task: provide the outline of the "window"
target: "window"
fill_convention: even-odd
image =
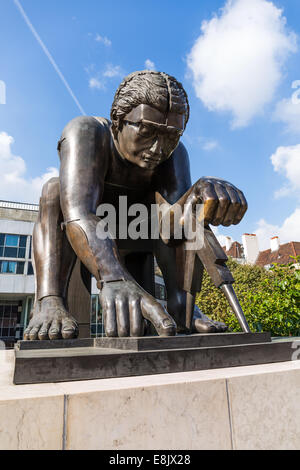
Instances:
[[[27,276],[28,275],[34,275],[33,266],[31,262],[28,262]]]
[[[155,283],[155,297],[160,300],[167,300],[167,298],[165,286],[157,283]]]
[[[2,300],[0,303],[0,338],[4,340],[9,338],[14,341],[16,330],[17,324],[20,323],[22,307],[22,302],[14,301],[8,301]]]
[[[29,255],[29,259],[33,258],[32,257],[32,236],[30,236],[30,240]]]
[[[90,324],[91,338],[92,336],[92,338],[104,336],[104,327],[103,322],[101,305],[100,304],[98,295],[92,295],[91,298]]]
[[[0,257],[17,258],[25,258],[27,238],[27,236],[23,235],[0,234]]]
[[[5,274],[24,274],[24,270],[25,262],[10,261],[6,260],[2,260],[1,262],[0,260],[0,273]]]

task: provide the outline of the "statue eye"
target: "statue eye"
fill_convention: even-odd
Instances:
[[[144,137],[152,137],[154,134],[155,133],[153,127],[144,124],[140,124],[139,129],[139,135],[140,135]]]

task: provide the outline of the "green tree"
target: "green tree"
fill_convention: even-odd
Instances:
[[[268,271],[258,266],[241,265],[230,258],[227,264],[235,279],[234,287],[250,327],[252,331],[270,331],[273,336],[300,336],[300,271],[299,267],[300,257],[290,257],[294,259],[287,265],[276,265]],[[196,296],[196,303],[203,312],[216,320],[224,321],[232,331],[242,331],[223,293],[213,285],[207,274],[204,274],[201,293]]]

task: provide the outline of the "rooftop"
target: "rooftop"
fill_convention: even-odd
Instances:
[[[4,201],[0,200],[0,206],[1,208],[14,209],[26,210],[31,211],[35,211],[35,212],[39,210],[39,205],[37,204],[19,203],[20,202]]]
[[[280,264],[287,264],[293,261],[290,256],[300,256],[300,242],[291,241],[287,243],[280,245],[278,250],[272,252],[271,249],[265,250],[260,252],[257,259],[255,264],[261,266],[267,266],[275,263]]]
[[[229,250],[227,252],[225,246],[222,247],[225,252],[227,256],[229,256],[233,258],[238,258],[236,259],[244,258],[244,253],[242,244],[238,243],[240,242],[234,241],[236,242],[233,242]]]

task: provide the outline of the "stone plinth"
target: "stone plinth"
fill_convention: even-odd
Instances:
[[[197,449],[300,449],[300,360],[280,363],[189,372],[51,384],[25,385],[13,385],[14,351],[0,351],[0,449],[103,449],[107,450],[150,449],[188,450]],[[300,359],[300,352],[294,349],[294,359]]]

